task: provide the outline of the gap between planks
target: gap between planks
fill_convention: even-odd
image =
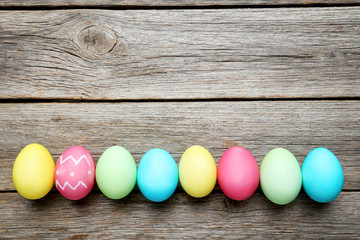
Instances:
[[[310,98],[306,97],[300,98],[278,98],[200,98],[188,99],[184,98],[162,99],[155,99],[151,98],[139,99],[78,99],[56,98],[52,99],[50,98],[46,99],[36,98],[16,98],[14,99],[10,98],[6,98],[0,99],[0,104],[15,103],[97,103],[121,103],[132,102],[136,103],[147,102],[244,102],[267,101],[304,101],[356,101],[360,100],[360,97],[326,97]]]
[[[4,1],[0,3],[0,10],[30,10],[34,11],[53,10],[80,9],[95,9],[118,10],[161,10],[184,9],[226,9],[249,8],[293,8],[336,7],[353,7],[360,6],[360,1],[356,0],[347,1],[343,0],[338,1],[318,0],[303,1],[299,0],[289,1],[284,0],[268,1],[264,0],[252,1],[245,0],[237,1],[216,1],[212,0],[204,1],[151,1],[144,2],[140,1],[113,1],[109,0],[104,2],[94,1],[87,1],[84,3],[81,1],[63,1],[60,3],[56,1],[44,1]]]

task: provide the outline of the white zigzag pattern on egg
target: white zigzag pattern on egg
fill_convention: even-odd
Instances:
[[[89,159],[85,156],[87,155],[83,155],[77,160],[71,155],[66,158],[63,161],[63,155],[61,155],[59,159],[60,163],[61,164],[62,164],[68,160],[72,160],[75,164],[76,165],[78,165],[81,160],[85,159],[89,166],[91,165]]]
[[[87,188],[86,184],[82,181],[78,181],[77,185],[75,187],[71,186],[72,185],[68,183],[68,181],[65,182],[63,186],[62,187],[58,180],[56,180],[56,186],[61,188],[63,190],[67,187],[65,186],[69,186],[72,190],[76,190],[80,185],[85,186],[83,187]]]

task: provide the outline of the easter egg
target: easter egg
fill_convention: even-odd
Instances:
[[[226,196],[234,200],[244,200],[248,198],[253,195],[257,188],[259,183],[259,169],[256,161],[252,154],[246,149],[241,147],[236,146],[228,149],[222,156],[218,164],[217,174],[220,187]]]
[[[136,182],[136,164],[132,156],[125,148],[118,146],[112,146],[105,151],[101,156],[97,164],[96,169],[96,181],[99,188],[104,195],[112,199],[119,199],[123,198],[129,194],[135,186]]]
[[[55,166],[54,161],[48,150],[40,144],[33,143],[26,146],[18,155],[14,163],[12,173],[14,186],[20,195],[25,198],[33,200],[42,198],[49,192],[54,184],[54,172]]]
[[[145,197],[150,200],[155,202],[159,202],[167,200],[174,192],[178,184],[178,169],[175,161],[171,155],[166,151],[162,149],[156,148],[148,151],[142,158],[138,166],[137,181],[140,190]]]
[[[208,150],[203,147],[196,145],[187,149],[183,154],[180,160],[179,165],[179,177],[182,188],[191,196],[199,198],[207,196],[213,189],[216,183],[217,177],[217,173],[216,164],[212,156]]]
[[[262,190],[267,198],[274,203],[281,205],[287,204],[293,201],[297,196],[301,190],[302,182],[301,170],[298,162],[294,155],[289,151],[283,148],[275,148],[266,154],[260,166],[260,183]]]
[[[335,199],[340,193],[342,189],[344,182],[344,175],[343,170],[339,161],[335,155],[329,150],[325,148],[316,148],[308,154],[303,163],[302,168],[303,186],[305,191],[310,198],[318,202],[325,203],[329,202]]]
[[[78,200],[84,197],[89,194],[94,185],[95,181],[95,164],[93,159],[90,153],[84,148],[80,146],[72,146],[65,151],[59,158],[56,165],[55,172],[55,183],[56,187],[60,193],[66,198],[72,200]]]

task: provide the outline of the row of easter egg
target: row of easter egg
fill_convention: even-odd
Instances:
[[[158,148],[152,149],[145,153],[140,162],[138,168],[131,154],[124,147],[116,146],[108,148],[101,156],[96,167],[92,156],[85,148],[78,146],[71,147],[62,154],[55,165],[52,157],[46,148],[38,144],[30,144],[20,152],[14,163],[13,170],[13,182],[19,194],[28,199],[39,199],[46,195],[51,189],[54,183],[59,192],[65,197],[72,200],[77,200],[86,196],[92,189],[96,181],[99,188],[104,195],[112,199],[120,199],[128,195],[137,183],[140,190],[147,199],[156,202],[164,201],[172,195],[177,187],[179,181],[185,192],[194,197],[198,198],[207,196],[213,189],[217,180],[224,194],[233,200],[245,200],[255,193],[260,181],[261,188],[267,198],[276,204],[283,205],[292,202],[297,196],[302,186],[309,197],[318,202],[329,202],[335,199],[340,193],[343,187],[344,177],[343,171],[339,161],[332,152],[324,148],[317,148],[311,151],[305,159],[301,169],[297,160],[291,152],[283,148],[276,148],[272,150],[264,157],[259,169],[256,160],[249,151],[241,147],[233,147],[227,150],[219,160],[218,167],[209,151],[202,147],[196,145],[189,148],[183,153],[178,167],[174,159],[167,151]]]

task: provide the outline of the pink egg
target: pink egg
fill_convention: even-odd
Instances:
[[[89,194],[94,185],[95,181],[95,166],[94,161],[90,153],[84,148],[80,146],[72,146],[65,151],[60,157],[57,162],[55,170],[55,183],[56,187],[61,194],[66,198],[73,200],[77,200],[82,198]]]
[[[244,200],[252,196],[258,187],[260,175],[258,166],[256,161],[252,154],[246,149],[241,147],[235,146],[227,150],[222,156],[219,162],[217,171],[218,175],[218,181],[221,188],[225,195],[234,200]]]

